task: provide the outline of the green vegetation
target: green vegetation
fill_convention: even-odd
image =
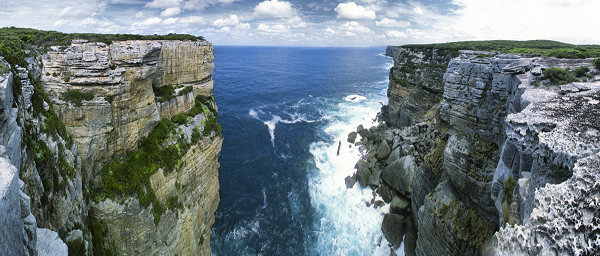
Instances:
[[[187,152],[193,143],[197,143],[200,139],[200,127],[193,128],[191,144],[179,130],[177,124],[185,124],[190,117],[203,113],[207,120],[204,126],[204,136],[210,136],[211,131],[215,131],[220,137],[221,133],[221,126],[216,121],[217,112],[214,106],[214,97],[196,96],[194,107],[186,113],[179,114],[170,119],[162,119],[146,138],[142,140],[137,151],[129,152],[126,157],[114,161],[100,171],[101,185],[93,191],[95,200],[100,201],[106,198],[116,199],[117,197],[137,195],[141,206],[148,207],[151,203],[155,223],[159,223],[160,217],[165,210],[163,205],[157,198],[150,184],[150,177],[161,167],[166,175],[179,168],[183,163],[181,159]],[[179,202],[168,199],[165,206],[170,209],[179,207]]]
[[[504,182],[503,187],[504,198],[510,199],[513,195],[513,191],[516,185],[516,181],[511,174]]]
[[[438,208],[434,209],[433,215],[439,219],[451,225],[452,231],[461,240],[466,242],[471,246],[477,248],[481,248],[489,239],[494,232],[494,228],[487,224],[486,221],[480,218],[476,211],[470,208],[466,208],[455,199],[448,204],[437,201],[440,204]],[[433,200],[433,194],[427,196]]]
[[[446,146],[447,141],[443,140],[442,140],[440,136],[437,136],[435,140],[435,146],[432,147],[430,152],[425,155],[424,160],[427,167],[431,169],[434,173],[434,174],[439,175],[441,172],[442,167],[444,158],[444,150]]]
[[[84,241],[80,239],[81,240],[69,241],[71,242],[66,242],[66,244],[68,248],[68,255],[71,256],[77,256],[86,255],[85,244],[85,242]]]
[[[136,40],[178,40],[203,41],[204,37],[182,34],[154,35],[111,34],[75,33],[69,34],[53,31],[45,31],[26,28],[5,27],[0,29],[0,56],[4,57],[14,68],[15,64],[23,67],[27,66],[24,58],[27,57],[26,49],[33,47],[44,52],[48,50],[50,46],[66,46],[70,45],[73,39],[84,39],[93,42],[102,42],[110,45],[113,41]]]
[[[200,129],[197,125],[195,128],[194,126],[191,136],[191,142],[194,144],[196,144],[200,139],[202,135],[201,134]]]
[[[575,81],[575,78],[573,73],[572,73],[567,70],[555,67],[551,67],[543,71],[543,77],[550,80],[552,84],[558,84],[560,85]]]
[[[74,104],[78,107],[82,107],[82,101],[84,100],[89,101],[93,99],[95,95],[91,92],[84,92],[79,90],[73,89],[69,89],[64,93],[63,94],[63,100],[70,102]]]
[[[581,77],[585,76],[588,71],[589,73],[589,67],[585,66],[582,66],[578,67],[573,71],[576,77]]]
[[[600,57],[598,58],[597,58],[591,61],[593,62],[591,62],[596,68],[596,69],[600,70]]]
[[[174,116],[173,116],[171,120],[175,123],[182,125],[182,124],[186,124],[188,119],[188,115],[184,114],[186,113],[181,113]]]
[[[186,86],[186,87],[178,92],[178,96],[186,95],[187,94],[191,92],[192,92],[193,88],[193,86]]]
[[[94,216],[90,215],[87,220],[87,225],[86,225],[91,232],[92,235],[93,253],[94,256],[106,256],[117,255],[109,248],[108,244],[105,244],[105,237],[108,230],[106,223],[101,222],[97,220]],[[85,254],[80,254],[83,255]]]
[[[178,209],[183,210],[184,207],[182,203],[180,202],[179,201],[177,196],[176,195],[172,195],[168,197],[166,201],[167,208],[172,211],[176,211]]]
[[[531,54],[556,57],[559,58],[579,58],[600,57],[600,45],[574,45],[555,41],[545,40],[515,41],[507,40],[492,40],[488,41],[471,41],[455,42],[435,44],[417,44],[403,45],[402,47],[406,48],[417,49],[434,48],[445,51],[454,56],[458,55],[459,50],[494,51],[501,52],[525,54]]]
[[[152,87],[156,98],[157,98],[158,102],[166,102],[174,98],[175,90],[174,86],[168,85],[157,87],[154,84]]]

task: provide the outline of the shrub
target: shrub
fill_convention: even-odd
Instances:
[[[180,202],[179,201],[177,196],[176,195],[172,195],[168,197],[166,201],[166,205],[169,210],[174,211],[177,209],[183,209],[183,204]]]
[[[575,80],[572,73],[564,69],[559,68],[555,67],[551,67],[543,71],[543,74],[544,78],[548,79],[554,84],[565,84],[571,82]]]
[[[83,92],[79,90],[73,89],[69,89],[64,93],[63,94],[63,100],[73,103],[78,107],[82,106],[82,101],[84,100],[89,101],[93,99],[95,95],[91,92]]]
[[[195,144],[200,140],[201,136],[200,128],[197,125],[195,128],[194,126],[191,136],[191,140],[192,144]]]
[[[192,92],[193,88],[192,86],[186,86],[186,87],[178,92],[178,96],[181,96],[189,93]]]
[[[597,59],[592,60],[592,64],[597,68],[595,69],[599,69],[600,71],[600,58],[595,58]]]
[[[172,121],[178,124],[186,124],[188,119],[188,117],[185,113],[181,113],[172,117]]]
[[[512,198],[513,192],[514,189],[516,185],[516,181],[511,174],[504,182],[503,187],[504,197],[505,199],[509,199]]]
[[[175,89],[173,86],[169,85],[158,87],[157,88],[154,84],[152,87],[156,98],[157,98],[158,102],[165,102],[170,100],[174,98]]]
[[[579,66],[581,67],[577,67],[574,71],[575,76],[578,77],[583,77],[588,71],[589,73],[589,68],[586,66]]]

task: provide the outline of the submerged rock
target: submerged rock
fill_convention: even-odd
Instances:
[[[384,215],[382,226],[382,231],[385,237],[391,244],[394,248],[398,248],[402,242],[405,231],[405,219],[403,215],[397,214],[389,213]]]

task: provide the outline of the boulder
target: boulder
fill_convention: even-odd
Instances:
[[[399,247],[402,242],[405,231],[405,220],[404,216],[397,214],[389,213],[384,215],[382,226],[382,231],[384,235],[388,242],[390,242],[395,249]]]
[[[355,143],[355,141],[357,137],[357,132],[353,132],[355,131],[351,132],[348,135],[347,141],[350,143]]]
[[[386,140],[382,140],[379,144],[377,148],[376,155],[377,159],[383,159],[387,157],[390,154],[391,150]]]
[[[403,197],[402,198],[398,196],[394,196],[391,202],[390,207],[390,212],[393,213],[397,214],[408,215],[410,212],[410,204],[409,200]]]
[[[389,165],[383,170],[382,175],[382,179],[393,188],[398,191],[408,193],[412,193],[412,184],[414,177],[415,169],[413,157],[409,155],[401,158],[395,161]]]
[[[370,176],[368,181],[368,185],[375,187],[376,187],[380,185],[380,176],[382,172],[382,170],[375,170],[371,176]]]
[[[345,179],[345,184],[347,189],[349,189],[353,188],[353,187],[357,181],[354,176],[347,176]]]

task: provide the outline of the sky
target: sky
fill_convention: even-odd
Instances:
[[[579,44],[600,44],[600,19],[598,15],[600,0],[357,0],[345,1],[323,0],[166,0],[0,0],[0,27],[11,26],[73,32],[155,34],[184,33],[202,36],[216,45],[337,46],[375,46],[472,40],[506,39],[515,40],[547,39]]]

